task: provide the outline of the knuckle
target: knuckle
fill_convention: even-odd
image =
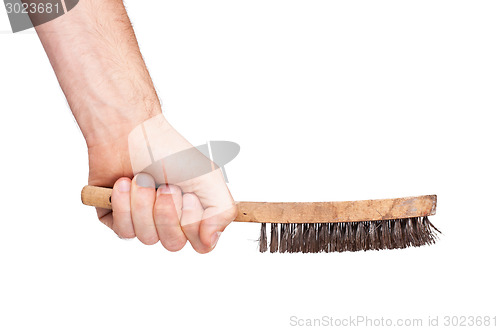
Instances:
[[[197,253],[202,254],[206,254],[210,252],[212,248],[204,246],[198,246],[200,247],[195,247],[194,249]]]
[[[153,245],[157,243],[158,241],[158,237],[155,235],[143,235],[138,239],[145,245]]]
[[[118,237],[122,239],[130,239],[135,238],[135,232],[127,230],[119,230],[117,233]]]
[[[162,240],[161,242],[165,249],[171,252],[175,252],[179,251],[184,247],[186,243],[186,239],[182,239],[178,238],[177,239],[169,240]]]

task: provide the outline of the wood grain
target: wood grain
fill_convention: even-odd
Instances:
[[[400,219],[416,217],[430,216],[436,213],[437,195],[426,195],[424,196],[408,197],[389,199],[325,202],[237,202],[238,214],[235,221],[240,222],[273,223],[318,223],[341,222],[351,222],[381,220]],[[92,186],[84,186],[81,196],[83,204],[103,208],[112,209],[111,198],[112,189]]]

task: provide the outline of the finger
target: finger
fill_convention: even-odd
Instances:
[[[181,189],[177,186],[173,185],[162,185],[158,188],[154,211],[154,220],[159,238],[163,246],[168,250],[172,252],[178,251],[182,249],[186,243],[187,239],[181,227],[180,222],[181,211],[183,198]]]
[[[112,228],[120,238],[135,238],[135,233],[132,220],[130,203],[131,203],[130,195],[131,181],[129,178],[121,178],[115,182],[112,193],[111,200],[113,211],[112,210],[113,223]]]
[[[197,252],[201,253],[205,253],[211,251],[207,247],[202,244],[199,237],[199,232],[200,224],[202,217],[204,211],[200,201],[197,196],[191,193],[187,193],[183,195],[183,202],[181,219],[181,223],[182,229],[187,238],[190,242],[192,246]]]
[[[215,248],[222,233],[225,229],[235,218],[237,213],[236,206],[233,204],[227,204],[227,206],[217,207],[210,207],[206,209],[203,215],[203,219],[200,225],[200,241],[211,250]]]
[[[153,210],[156,196],[155,183],[153,178],[151,175],[144,173],[139,173],[133,178],[131,186],[131,213],[133,225],[137,238],[143,243],[147,245],[152,245],[158,242],[158,236],[154,222],[153,215]]]
[[[205,177],[206,182],[205,189],[197,193],[205,210],[200,227],[200,239],[203,244],[211,249],[213,249],[217,243],[221,234],[230,222],[234,220],[237,214],[237,210],[234,201],[228,188],[224,181],[222,173],[219,169],[208,174]]]

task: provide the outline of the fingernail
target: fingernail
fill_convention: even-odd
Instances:
[[[169,186],[163,185],[159,187],[158,192],[160,194],[173,194],[173,193],[172,189]]]
[[[119,182],[117,187],[119,192],[121,192],[125,193],[130,191],[130,181],[126,180],[123,180]]]
[[[211,242],[211,248],[213,249],[216,245],[222,232],[218,231],[216,232],[212,235]]]
[[[140,173],[136,175],[135,180],[137,184],[137,185],[146,188],[155,188],[156,185],[155,184],[153,177],[147,174],[143,173]]]

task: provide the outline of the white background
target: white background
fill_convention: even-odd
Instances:
[[[97,220],[93,209],[80,204],[80,190],[87,180],[87,149],[35,32],[11,34],[4,7],[0,7],[0,174],[0,329],[288,329],[291,315],[303,318],[366,316],[374,318],[413,318],[452,315],[496,316],[500,324],[498,270],[499,197],[498,120],[500,77],[500,4],[495,1],[320,1],[290,0],[216,1],[128,1],[127,7],[144,55],[169,121],[196,146],[210,140],[230,140],[241,144],[241,154],[226,167],[235,200],[278,201],[312,201],[387,198],[427,194],[438,194],[437,215],[430,219],[444,234],[435,246],[392,251],[302,255],[259,254],[257,250],[258,225],[235,223],[229,226],[213,254],[198,255],[188,246],[180,253],[169,253],[160,246],[145,247],[136,240],[122,241]]]

